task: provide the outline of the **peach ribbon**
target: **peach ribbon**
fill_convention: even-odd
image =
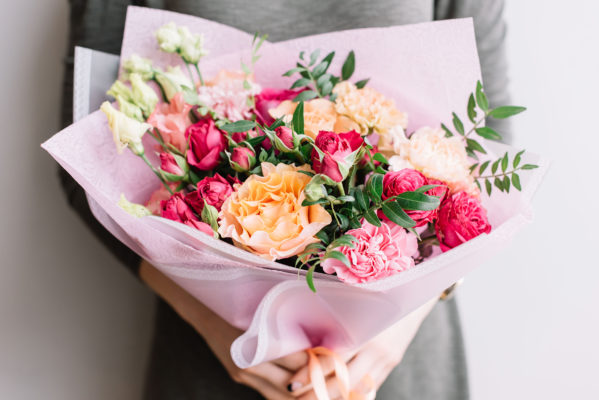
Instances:
[[[310,379],[313,387],[314,392],[318,400],[331,400],[326,387],[325,376],[321,365],[318,356],[329,356],[333,359],[335,374],[341,396],[344,400],[367,400],[374,399],[375,391],[375,384],[369,374],[364,377],[360,383],[366,387],[366,394],[354,391],[350,391],[349,375],[346,363],[334,352],[324,347],[317,347],[306,350],[309,357],[308,367]]]

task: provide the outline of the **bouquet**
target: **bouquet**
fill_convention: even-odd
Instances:
[[[86,189],[92,211],[110,232],[229,322],[246,331],[232,346],[232,357],[241,369],[306,348],[322,346],[338,351],[358,346],[442,291],[503,246],[530,217],[530,200],[545,170],[542,158],[500,144],[501,134],[483,125],[487,118],[510,118],[526,109],[514,106],[490,107],[481,80],[470,19],[397,27],[338,32],[271,44],[261,35],[250,36],[217,23],[173,13],[131,7],[128,12],[119,77],[107,91],[115,103],[104,101],[99,109],[53,137],[42,146]]]

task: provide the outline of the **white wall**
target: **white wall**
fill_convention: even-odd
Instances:
[[[508,0],[509,46],[514,103],[529,106],[529,111],[515,120],[517,144],[552,158],[555,162],[536,200],[537,218],[503,254],[470,275],[459,294],[466,334],[474,400],[515,399],[599,399],[599,380],[595,377],[599,360],[599,312],[599,263],[589,253],[595,249],[598,189],[592,178],[599,141],[596,125],[599,61],[597,48],[599,4],[594,0],[565,2],[554,0],[519,1]],[[2,256],[0,287],[0,399],[138,399],[151,331],[152,296],[106,253],[68,208],[58,187],[54,163],[38,144],[58,129],[62,72],[68,17],[66,0],[25,0],[13,1],[0,26],[0,52],[3,56],[0,66],[4,96],[0,96],[3,144],[0,148],[1,215],[0,252]]]
[[[508,250],[467,277],[459,297],[467,342],[473,400],[534,399],[599,399],[599,343],[599,262],[592,252],[597,249],[598,230],[597,201],[599,190],[596,184],[599,141],[599,130],[597,126],[599,82],[599,4],[596,0],[556,1],[532,1],[508,0],[506,17],[509,23],[508,41],[514,103],[528,106],[528,111],[514,120],[516,145],[542,154],[553,160],[553,165],[536,197],[536,221],[519,234]]]

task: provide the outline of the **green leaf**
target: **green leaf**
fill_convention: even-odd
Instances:
[[[462,122],[455,112],[453,114],[452,112],[453,118],[453,124],[456,130],[459,134],[463,135],[465,134],[464,127]]]
[[[362,190],[358,189],[354,192],[354,196],[356,199],[356,203],[357,207],[359,210],[363,211],[367,210],[368,206],[366,199]]]
[[[346,246],[352,248],[356,247],[355,246],[355,242],[357,242],[357,238],[355,236],[348,234],[344,234],[346,235],[341,236],[333,241],[328,247],[332,249],[338,247],[342,246]]]
[[[311,90],[305,90],[307,91],[300,92],[293,100],[294,102],[298,102],[305,101],[312,99],[318,96],[318,95],[315,91]]]
[[[488,127],[480,127],[475,129],[476,133],[480,136],[486,139],[498,141],[502,139],[502,136],[498,133],[492,129]]]
[[[435,196],[430,196],[423,193],[415,192],[406,192],[399,194],[396,198],[397,203],[404,209],[409,210],[419,210],[426,211],[433,210],[439,207],[440,203],[440,199]]]
[[[228,123],[222,126],[221,129],[229,133],[244,132],[246,132],[254,128],[256,125],[254,121],[242,120],[231,123]]]
[[[373,225],[377,227],[381,227],[381,222],[376,213],[373,209],[368,209],[364,214],[364,219],[365,217],[366,221]]]
[[[250,146],[254,147],[258,145],[266,139],[266,136],[256,136],[258,137],[251,138],[244,141],[245,142],[249,144]]]
[[[355,69],[355,55],[354,50],[350,51],[346,59],[343,64],[341,73],[342,72],[341,76],[342,80],[347,80],[352,76]]]
[[[317,204],[321,204],[328,203],[328,200],[324,198],[313,201],[310,201],[306,199],[304,199],[301,205],[305,207]]]
[[[372,156],[373,160],[377,161],[383,164],[389,164],[389,162],[383,154],[377,152]]]
[[[316,293],[316,290],[313,279],[314,269],[315,271],[315,266],[313,265],[309,267],[309,268],[306,275],[306,281],[310,289],[315,293]]]
[[[530,170],[538,168],[538,165],[530,164],[526,164],[521,167],[522,170]]]
[[[483,90],[483,89],[482,85],[480,81],[477,82],[476,91],[476,101],[479,108],[485,112],[487,112],[489,107],[488,100]]]
[[[470,174],[474,173],[473,172],[479,164],[478,163],[474,163],[476,164],[471,165],[469,169]]]
[[[405,228],[409,228],[415,226],[415,221],[409,217],[398,203],[392,202],[388,202],[382,204],[382,210],[385,216],[390,220],[396,224]]]
[[[418,193],[425,193],[430,190],[437,187],[441,186],[445,186],[444,185],[430,184],[428,185],[424,185],[420,187],[413,192]]]
[[[494,184],[499,190],[503,192],[504,190],[503,186],[503,182],[500,178],[496,177],[495,176]]]
[[[367,190],[371,198],[376,202],[380,201],[382,196],[383,188],[383,174],[373,174],[369,179],[367,183]]]
[[[525,107],[515,106],[501,106],[490,111],[489,116],[499,119],[504,119],[516,115],[525,111],[526,109]]]
[[[507,193],[508,192],[509,194],[510,186],[510,179],[508,175],[507,174],[504,178],[503,182],[503,186]]]
[[[491,170],[492,174],[495,174],[498,168],[499,164],[501,161],[501,159],[498,159],[494,162],[493,162]]]
[[[490,197],[490,195],[492,191],[492,185],[489,179],[485,179],[485,184],[487,193]]]
[[[482,190],[481,186],[478,180],[476,180],[474,181],[479,190]]]
[[[508,152],[506,152],[501,160],[501,164],[502,172],[505,173],[508,167],[509,163],[509,159]]]
[[[328,73],[326,73],[322,75],[316,80],[316,84],[318,87],[322,87],[326,82],[329,82],[332,75]]]
[[[325,73],[329,65],[326,61],[323,61],[320,63],[313,69],[312,74],[315,79],[316,79]]]
[[[454,136],[453,132],[450,131],[445,124],[441,124],[441,128],[445,131],[445,135],[446,137],[450,137]]]
[[[322,61],[327,63],[330,67],[330,64],[332,61],[335,55],[335,51],[332,51],[324,57]]]
[[[481,164],[478,173],[479,171],[479,175],[482,175],[490,163],[490,160],[489,160],[487,161],[486,161]]]
[[[312,66],[316,61],[320,53],[320,49],[317,49],[313,51],[310,56],[310,60],[309,65]]]
[[[305,68],[301,67],[295,67],[285,72],[283,75],[284,76],[288,77],[296,73],[303,71],[305,71]]]
[[[303,135],[304,133],[304,102],[300,101],[295,110],[293,114],[292,121],[292,125],[294,130],[299,134]]]
[[[468,117],[472,123],[473,123],[477,122],[475,121],[477,114],[475,109],[476,105],[475,101],[474,96],[475,95],[471,94],[468,100],[467,109],[467,113]]]
[[[522,150],[516,154],[513,160],[513,164],[512,164],[514,169],[518,167],[521,161],[521,157],[525,151],[526,150]]]
[[[333,89],[333,85],[330,81],[326,81],[322,87],[321,88],[321,94],[322,96],[326,96],[330,94],[331,93]]]
[[[365,87],[368,82],[369,82],[370,78],[369,78],[358,81],[358,82],[355,84],[358,89],[361,89]]]
[[[323,230],[320,230],[315,236],[325,244],[328,244],[329,242],[329,237],[327,233]]]
[[[355,200],[354,196],[346,195],[344,196],[337,197],[337,199],[342,201],[345,202],[354,202]]]
[[[339,213],[337,213],[337,217],[339,220],[339,227],[341,231],[346,231],[349,224],[349,219],[346,215]]]
[[[349,268],[351,268],[351,264],[348,258],[342,252],[335,250],[333,250],[326,253],[324,259],[333,258],[339,260]]]
[[[466,140],[468,148],[474,151],[476,151],[480,153],[486,154],[486,151],[476,140],[468,138]]]
[[[515,188],[519,191],[523,190],[522,189],[519,175],[515,173],[513,173],[512,176],[512,183]]]
[[[307,86],[311,84],[312,81],[310,79],[306,78],[301,78],[297,80],[291,85],[290,89],[294,89]]]

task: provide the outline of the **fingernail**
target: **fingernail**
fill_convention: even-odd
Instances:
[[[292,383],[288,384],[287,389],[289,392],[293,392],[298,390],[304,385],[300,382],[296,381],[294,382],[290,382]]]

